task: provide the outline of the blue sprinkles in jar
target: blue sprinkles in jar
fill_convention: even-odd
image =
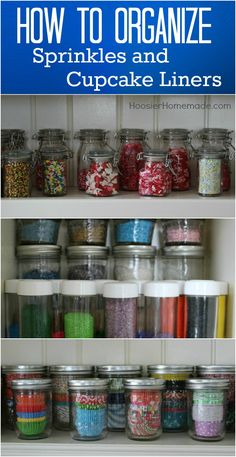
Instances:
[[[150,245],[152,241],[152,237],[155,223],[154,220],[142,219],[126,219],[128,220],[122,219],[124,220],[115,220],[115,244],[143,244]]]
[[[17,243],[21,245],[30,244],[57,244],[58,235],[60,224],[60,220],[42,219],[18,219],[17,222]]]

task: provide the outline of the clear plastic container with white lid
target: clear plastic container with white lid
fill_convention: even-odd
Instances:
[[[52,300],[53,323],[52,336],[52,338],[64,338],[64,330],[63,311],[61,293],[60,294],[62,280],[60,279],[58,280],[52,280],[53,295]]]
[[[135,338],[137,330],[137,312],[138,290],[137,284],[130,282],[111,282],[105,284],[104,287],[105,315],[105,332],[107,338]]]
[[[43,280],[19,280],[17,292],[19,299],[19,303],[20,317],[19,321],[20,325],[20,338],[50,338],[52,335],[52,302],[53,290],[51,281]]]
[[[176,338],[176,333],[177,305],[179,294],[179,286],[176,282],[166,281],[154,281],[152,282],[148,282],[144,284],[145,308],[145,333],[147,338]]]
[[[185,333],[186,319],[186,315],[185,308],[186,310],[185,301],[184,291],[185,281],[183,280],[173,280],[175,281],[172,281],[177,283],[179,287],[179,294],[177,306],[177,320],[176,337],[179,338],[184,338]]]
[[[96,286],[97,299],[96,303],[95,322],[95,337],[97,338],[101,338],[105,337],[105,306],[103,294],[104,290],[104,285],[107,283],[112,282],[114,282],[108,279],[106,280],[95,280]]]
[[[61,291],[63,302],[64,324],[64,332],[65,338],[94,338],[95,324],[96,298],[96,285],[95,281],[81,280],[64,280],[61,285]]]
[[[18,283],[18,279],[10,279],[5,281],[5,312],[6,326],[5,330],[7,338],[19,338],[19,308],[17,292]]]
[[[16,248],[16,254],[18,261],[18,275],[20,279],[38,279],[51,280],[60,278],[60,264],[61,246],[57,245],[21,245]]]
[[[120,245],[113,248],[114,262],[114,279],[119,281],[140,280],[145,280],[150,281],[154,279],[154,266],[155,262],[156,248],[152,246],[142,245],[137,246],[133,245]]]
[[[200,279],[205,278],[205,249],[201,246],[186,246],[183,245],[179,246],[169,246],[164,248],[162,256],[160,260],[160,270],[162,279],[171,280],[181,280]]]
[[[130,281],[136,283],[138,287],[138,293],[139,293],[137,305],[137,332],[136,337],[139,338],[144,338],[145,336],[145,307],[144,288],[144,284],[148,281],[142,280],[138,281]]]

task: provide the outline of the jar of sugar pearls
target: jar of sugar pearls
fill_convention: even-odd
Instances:
[[[162,220],[163,234],[163,241],[165,246],[191,245],[203,245],[204,237],[204,220],[200,219],[166,219]]]
[[[135,338],[137,331],[137,312],[138,290],[137,284],[129,282],[111,282],[105,284],[103,293],[105,304],[105,333],[107,338]]]

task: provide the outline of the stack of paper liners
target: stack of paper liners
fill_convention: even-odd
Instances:
[[[47,422],[46,415],[46,402],[44,393],[32,393],[31,395],[19,393],[16,398],[16,413],[17,427],[20,432],[25,435],[32,436],[39,435],[45,430]]]

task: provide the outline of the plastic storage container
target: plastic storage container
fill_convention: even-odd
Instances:
[[[141,366],[137,365],[104,365],[97,368],[98,377],[107,379],[109,380],[108,397],[108,431],[121,431],[125,430],[125,396],[124,383],[126,379],[133,378],[137,378],[141,377],[142,371]]]
[[[135,283],[127,283],[129,282],[117,283],[113,282],[104,284],[105,312],[105,333],[107,338],[135,338],[137,331],[137,310],[138,288]]]
[[[67,220],[68,226],[68,230],[69,244],[70,246],[75,245],[92,245],[105,246],[106,244],[107,232],[108,220],[98,219],[77,219],[73,220]]]
[[[185,281],[180,280],[175,282],[179,283],[178,284],[179,288],[179,295],[177,305],[177,324],[176,337],[179,338],[184,338],[186,331],[186,302],[184,293]]]
[[[141,245],[139,246],[128,245],[124,246],[116,246],[113,248],[114,262],[114,279],[119,281],[140,280],[145,280],[150,281],[154,279],[154,266],[155,260],[156,248],[152,246]]]
[[[64,321],[63,310],[61,293],[61,284],[62,280],[52,280],[52,287],[53,291],[52,302],[52,338],[64,338]]]
[[[69,402],[69,381],[76,379],[82,379],[86,378],[93,377],[94,369],[92,366],[86,365],[73,366],[65,365],[59,365],[55,366],[50,366],[50,375],[52,383],[52,400],[53,420],[53,424],[56,429],[61,430],[70,430]]]
[[[188,420],[189,434],[193,439],[205,441],[215,441],[222,440],[225,435],[225,418],[227,395],[229,384],[227,380],[209,379],[191,379],[186,382],[186,386],[188,390]]]
[[[73,380],[69,382],[70,400],[70,420],[72,433],[71,434],[73,439],[78,440],[99,440],[105,438],[107,431],[107,415],[108,393],[108,380],[93,378],[95,379],[79,380]]]
[[[155,221],[150,219],[121,219],[114,221],[114,244],[117,245],[151,245],[152,241],[153,232],[155,224]]]
[[[47,367],[40,365],[2,365],[3,381],[3,408],[5,420],[6,427],[14,431],[15,425],[15,415],[13,403],[13,398],[12,381],[31,378],[32,379],[45,378],[47,373]]]
[[[65,338],[93,338],[95,331],[95,322],[96,300],[96,285],[94,281],[83,281],[62,281],[61,288],[61,292],[63,300],[64,320],[64,332]]]
[[[60,279],[60,263],[61,247],[53,245],[24,245],[16,247],[16,253],[18,261],[18,275],[20,279],[45,279],[43,280]]]
[[[107,279],[108,275],[108,260],[109,248],[98,246],[69,246],[67,250],[68,274],[67,275],[68,279],[76,280],[86,280]]]
[[[220,289],[219,294],[218,311],[217,330],[216,337],[219,338],[223,338],[225,337],[226,329],[226,314],[227,308],[228,288],[228,283],[223,281],[218,281]]]
[[[18,283],[18,279],[11,279],[5,281],[5,312],[6,328],[5,330],[7,338],[19,338],[19,308],[17,292]]]
[[[162,392],[165,385],[165,381],[158,379],[143,378],[141,379],[133,379],[125,380],[126,404],[126,433],[129,438],[135,440],[155,440],[162,434]]]
[[[12,381],[12,387],[14,395],[15,425],[16,433],[18,438],[26,440],[40,439],[49,437],[51,433],[52,423],[52,404],[51,381],[50,379],[25,379],[21,380],[16,380]]]
[[[101,150],[99,151],[93,151],[88,153],[88,157],[89,165],[87,170],[85,186],[85,190],[87,194],[98,197],[106,197],[116,195],[119,191],[119,178],[118,171],[116,165],[113,151]]]
[[[34,245],[38,244],[49,245],[56,245],[58,240],[58,234],[61,220],[56,219],[18,219],[16,222],[16,241],[18,245]]]
[[[186,365],[149,365],[147,368],[149,377],[165,380],[165,389],[163,393],[162,425],[163,431],[170,432],[179,432],[187,430],[187,392],[185,382],[193,374],[193,367]]]
[[[168,219],[162,220],[163,234],[163,241],[165,246],[191,245],[203,245],[204,241],[203,237],[204,225],[204,221],[200,219]]]
[[[162,151],[155,150],[146,151],[142,156],[144,161],[144,164],[139,173],[139,194],[143,196],[163,197],[168,195],[172,189],[172,177],[171,166],[170,161],[166,152]]]
[[[104,289],[104,285],[111,282],[111,280],[97,280],[95,281],[96,285],[96,290],[97,298],[96,302],[95,321],[95,337],[98,338],[104,338],[105,336],[105,303],[103,295]]]
[[[199,195],[206,197],[212,197],[221,195],[223,191],[222,182],[221,175],[222,177],[222,167],[224,156],[224,151],[219,151],[215,146],[210,146],[198,150],[197,156],[198,160],[198,191]]]
[[[226,430],[229,432],[235,432],[235,365],[202,365],[196,367],[198,377],[206,379],[226,379],[229,383],[229,388],[227,396],[227,400],[226,423]]]
[[[144,284],[148,281],[130,281],[136,283],[138,288],[137,312],[137,329],[136,338],[143,338],[146,336],[145,331],[145,305],[144,288]]]
[[[178,283],[161,281],[154,282],[149,282],[144,284],[145,310],[145,334],[147,338],[176,338],[177,316],[177,306],[179,294],[179,288]]]
[[[20,313],[20,338],[51,338],[52,334],[52,300],[53,290],[51,281],[43,280],[20,280],[18,284],[19,311]]]
[[[183,280],[200,279],[205,278],[205,252],[203,246],[184,246],[168,246],[163,249],[163,254],[160,261],[161,265],[160,267],[162,279],[169,280]]]

